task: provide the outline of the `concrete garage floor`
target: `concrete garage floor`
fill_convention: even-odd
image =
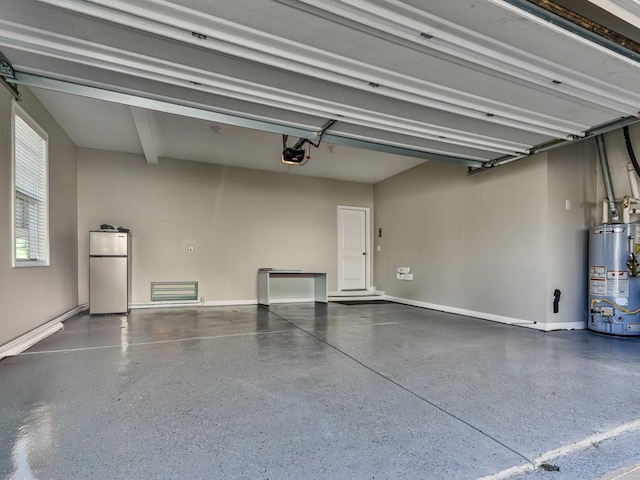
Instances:
[[[0,361],[0,477],[11,479],[346,479],[447,479],[506,478],[509,467],[517,479],[561,479],[634,478],[633,466],[640,464],[640,430],[632,428],[640,417],[640,340],[603,337],[584,331],[546,333],[396,304],[360,305],[289,304],[272,306],[270,311],[254,306],[137,310],[124,317],[79,315],[65,322],[65,328],[23,354]],[[541,454],[563,447],[576,451],[547,461],[561,471],[546,471],[530,466]],[[605,434],[621,426],[622,433],[581,450],[572,445],[594,435]]]

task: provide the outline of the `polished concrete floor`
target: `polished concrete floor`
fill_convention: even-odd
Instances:
[[[264,309],[255,306],[136,310],[125,317],[79,315],[65,322],[65,328],[19,356],[0,360],[0,478],[21,479],[475,479],[534,462],[539,455],[640,419],[640,340],[604,337],[584,331],[546,333],[396,304],[360,305],[286,304]],[[637,429],[549,462],[561,471],[538,470],[512,478],[594,480],[640,464],[640,434]]]

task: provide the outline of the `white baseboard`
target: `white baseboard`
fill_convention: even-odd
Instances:
[[[585,322],[566,322],[550,323],[538,322],[510,317],[475,311],[425,302],[407,299],[386,295],[385,299],[399,303],[424,308],[450,313],[477,318],[496,322],[510,325],[514,325],[547,332],[555,330],[569,330],[582,329],[586,328]]]
[[[89,307],[85,304],[77,307],[36,328],[5,344],[0,347],[0,359],[5,357],[18,355],[50,335],[62,329],[64,321],[87,309]]]
[[[545,331],[566,330],[582,330],[587,328],[586,321],[581,322],[565,322],[549,323],[543,324],[547,327]]]
[[[270,301],[271,304],[292,303],[313,303],[315,302],[315,298],[311,297],[309,298],[277,298],[275,299],[271,298]]]
[[[245,299],[241,300],[221,300],[205,301],[202,306],[233,306],[254,305],[258,304],[256,299]]]
[[[251,300],[231,300],[209,301],[204,302],[204,306],[226,306],[257,305],[258,303],[256,298]],[[316,300],[312,297],[307,298],[270,298],[270,304],[295,303],[312,303]]]
[[[193,301],[166,302],[143,303],[137,304],[129,304],[129,309],[132,310],[140,309],[163,308],[169,308],[195,306],[202,306],[205,304],[203,302],[197,300]]]
[[[156,303],[132,304],[128,305],[131,310],[140,309],[163,308],[181,307],[200,306],[206,307],[221,306],[232,306],[253,305],[257,305],[257,299],[243,299],[239,300],[217,300],[185,302],[168,302]],[[315,302],[314,298],[311,297],[307,298],[278,298],[270,300],[271,304],[288,303],[304,303]]]

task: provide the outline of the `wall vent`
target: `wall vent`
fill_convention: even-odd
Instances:
[[[187,281],[185,282],[151,282],[151,301],[154,302],[181,301],[194,301],[198,299],[198,281]]]

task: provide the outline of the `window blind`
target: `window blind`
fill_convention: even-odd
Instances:
[[[47,179],[48,141],[46,133],[17,107],[14,111],[14,192],[14,255],[16,266],[33,265],[48,265],[48,183]]]

